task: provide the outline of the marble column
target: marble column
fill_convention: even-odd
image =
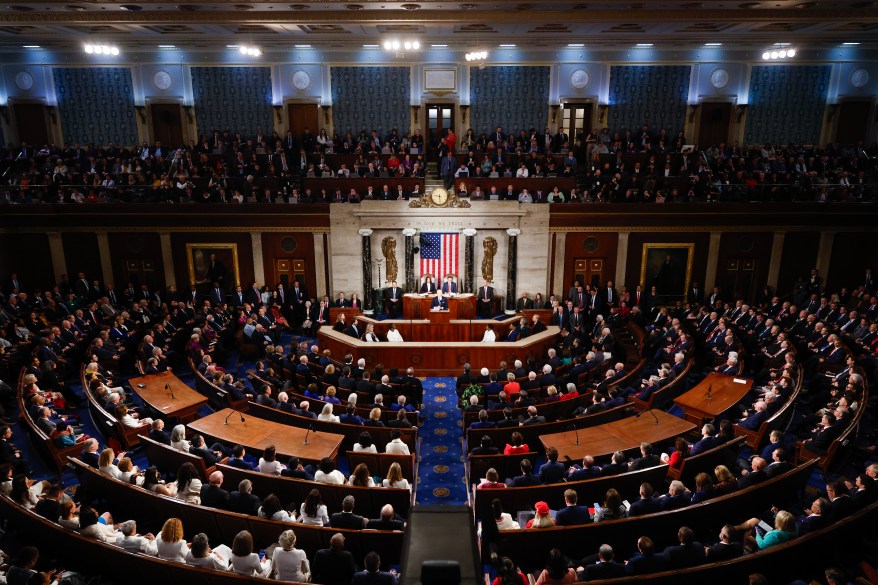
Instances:
[[[517,253],[517,238],[520,234],[522,230],[515,228],[510,228],[505,231],[509,235],[508,242],[507,273],[507,286],[505,308],[506,314],[514,314],[515,310],[516,294]]]
[[[174,268],[171,237],[170,232],[161,231],[159,232],[163,266],[165,277],[165,282],[166,286],[172,285],[177,286]],[[188,290],[189,286],[186,286],[186,290]],[[180,287],[177,287],[179,292]]]
[[[363,302],[364,312],[371,314],[373,309],[372,294],[373,287],[372,282],[371,236],[374,230],[365,228],[358,231],[362,239],[362,246],[363,258],[362,262],[363,278]]]
[[[473,292],[475,288],[474,283],[474,238],[478,231],[473,228],[465,228],[462,233],[465,237],[464,272],[464,278],[463,287],[458,289],[460,292],[467,293]]]
[[[833,245],[836,232],[832,231],[825,231],[820,234],[817,257],[815,265],[825,284],[829,271]]]
[[[721,237],[721,232],[710,232],[710,236],[706,272],[704,287],[704,291],[711,291],[716,285],[716,281],[718,262],[718,255]]]
[[[414,271],[414,242],[413,238],[417,231],[415,228],[406,228],[402,230],[405,239],[405,265],[404,263],[405,273],[404,290],[407,292],[413,291],[417,288],[416,285]]]
[[[767,283],[773,290],[777,289],[785,237],[786,232],[774,232],[770,261],[768,269]]]
[[[101,266],[102,276],[102,281],[105,283],[114,283],[114,278],[112,268],[112,262],[110,256],[110,248],[107,231],[101,230],[97,230],[96,234],[99,252],[99,258]]]
[[[273,283],[270,285],[266,281],[263,256],[262,239],[261,233],[255,232],[251,232],[251,237],[252,257],[254,272],[254,279],[258,282],[269,286],[269,290],[278,283]]]
[[[60,232],[47,232],[51,260],[56,282],[59,282],[62,274],[67,274],[66,261],[65,252]],[[75,274],[68,275],[70,282],[74,280]]]
[[[616,264],[615,271],[614,284],[619,287],[624,284],[628,287],[629,291],[635,290],[636,285],[634,286],[626,282],[626,277],[627,261],[629,245],[629,232],[619,232],[618,236]]]

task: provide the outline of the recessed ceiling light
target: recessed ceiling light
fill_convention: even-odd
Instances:
[[[311,45],[309,44],[297,44],[293,46],[296,48],[311,48]]]
[[[447,47],[447,44],[431,44],[431,47],[434,48],[443,48]]]
[[[853,46],[860,45],[860,42],[844,42],[843,45],[848,46]]]
[[[363,48],[379,48],[380,45],[376,44],[365,44],[364,43]]]
[[[158,48],[163,49],[172,49],[176,48],[176,46],[171,44],[166,44],[162,45],[158,45]]]
[[[40,45],[24,45],[21,47],[28,49],[36,49],[41,48]]]
[[[514,48],[517,46],[514,44],[500,44],[499,47],[504,48]]]
[[[572,48],[581,48],[585,46],[585,44],[583,43],[569,43],[567,46],[567,47]]]
[[[637,46],[636,47],[646,48],[651,47],[654,45],[651,43],[639,43],[635,45]]]
[[[718,43],[714,42],[716,43],[705,43],[705,46],[711,47],[715,47],[722,46],[722,43]]]
[[[229,44],[231,45],[227,45],[227,48],[235,49],[239,48],[240,45],[236,44]]]

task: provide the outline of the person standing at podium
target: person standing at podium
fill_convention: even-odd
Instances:
[[[478,288],[478,295],[479,301],[478,303],[479,315],[486,318],[491,316],[493,309],[493,305],[494,291],[493,287],[490,287],[488,281],[485,280],[482,287]]]
[[[420,289],[421,294],[435,294],[437,289],[430,276],[427,276],[425,280]]]
[[[455,283],[452,276],[448,276],[445,283],[442,286],[442,293],[447,295],[452,294],[457,294],[458,290],[456,281]]]
[[[438,291],[437,296],[432,300],[431,305],[431,310],[449,310],[448,299],[443,295],[442,291]]]
[[[397,281],[391,281],[391,287],[385,290],[384,295],[387,307],[389,318],[394,319],[399,317],[402,300],[403,290],[397,286]]]

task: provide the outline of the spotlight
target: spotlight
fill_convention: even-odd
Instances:
[[[393,41],[392,44],[392,49],[395,50],[399,50],[400,48],[400,42],[398,41]]]
[[[417,41],[413,41],[412,44],[412,48],[415,50],[419,50],[420,46],[420,43]]]
[[[114,56],[118,56],[120,52],[118,48],[116,47],[112,47],[111,50],[111,54]]]
[[[93,46],[89,44],[86,44],[84,47],[85,52],[89,54],[93,54],[95,51]]]
[[[248,47],[247,47],[243,45],[241,46],[240,46],[239,50],[241,53],[242,54],[246,55],[248,52]]]
[[[787,55],[790,59],[791,58],[795,57],[796,53],[796,50],[794,49],[790,49],[788,50],[787,51]]]
[[[389,51],[390,50],[392,49],[392,42],[388,40],[384,42],[384,49]]]
[[[777,59],[778,57],[778,52],[776,51],[771,51],[771,59]]]
[[[762,55],[763,60],[767,60],[770,59],[770,53],[768,52],[764,52]]]

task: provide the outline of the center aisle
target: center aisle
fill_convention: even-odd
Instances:
[[[450,377],[434,378],[430,377],[424,380],[424,410],[425,420],[419,431],[420,443],[420,459],[418,471],[417,501],[418,505],[464,505],[467,501],[462,444],[462,418],[456,404],[455,379]]]

